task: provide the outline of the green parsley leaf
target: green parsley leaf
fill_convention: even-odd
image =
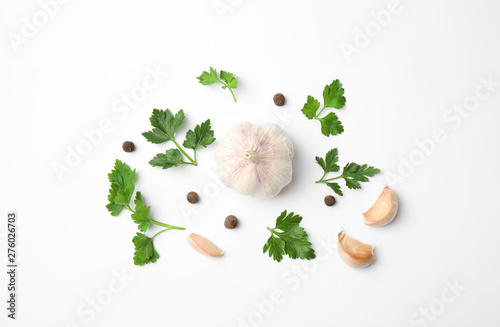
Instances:
[[[140,191],[136,192],[136,198],[134,202],[135,204],[135,211],[131,216],[133,220],[137,225],[138,223],[138,229],[143,232],[147,232],[146,231],[151,223],[152,222],[150,217],[149,216],[150,211],[151,207],[150,206],[146,206],[144,202]]]
[[[368,182],[370,177],[374,176],[380,172],[380,170],[372,166],[365,165],[361,165],[354,163],[349,163],[344,167],[341,175],[333,178],[325,178],[328,172],[335,172],[339,170],[339,166],[336,164],[338,161],[338,150],[335,148],[328,152],[325,159],[316,156],[316,162],[323,168],[324,173],[320,180],[316,181],[316,183],[324,183],[329,187],[337,194],[341,196],[343,195],[340,186],[337,182],[331,182],[338,179],[344,179],[348,188],[351,189],[361,189],[361,185],[360,182]]]
[[[320,121],[322,133],[327,136],[341,134],[344,130],[344,128],[338,117],[335,113],[331,112],[324,117],[320,118],[320,116],[326,108],[332,108],[341,109],[344,105],[346,101],[344,95],[344,90],[342,87],[342,83],[337,79],[330,84],[326,85],[323,91],[323,99],[324,103],[322,108],[320,109],[320,102],[310,95],[308,96],[307,101],[304,105],[302,111],[308,119],[315,119]]]
[[[336,164],[338,161],[338,150],[335,148],[327,152],[325,159],[324,159],[320,157],[316,156],[316,162],[322,167],[325,172],[326,173],[331,172],[335,172],[339,171],[340,167]]]
[[[210,67],[210,72],[203,71],[203,73],[197,78],[201,84],[206,85],[210,85],[218,82],[222,84],[222,89],[229,89],[233,98],[234,102],[236,102],[236,99],[232,90],[237,88],[237,81],[234,74],[226,71],[220,71],[220,79],[217,75],[217,71],[214,68]]]
[[[265,253],[269,250],[269,257],[273,256],[273,259],[279,262],[281,261],[285,252],[284,250],[285,246],[285,244],[284,240],[274,236],[275,235],[271,235],[269,239],[267,241],[263,248],[263,253]]]
[[[153,166],[158,166],[164,169],[176,167],[180,164],[189,164],[197,166],[196,157],[196,152],[199,146],[205,147],[215,141],[214,133],[211,129],[210,120],[205,121],[201,125],[197,125],[194,130],[189,130],[186,135],[186,139],[183,144],[185,148],[190,148],[194,150],[194,159],[175,141],[175,134],[185,121],[185,116],[182,109],[174,115],[169,109],[163,110],[153,109],[153,113],[150,119],[151,124],[154,128],[150,131],[146,132],[142,134],[149,142],[157,144],[169,141],[173,142],[177,149],[170,149],[163,153],[157,154],[149,163]],[[182,160],[184,155],[187,161]]]
[[[308,236],[304,229],[299,225],[303,218],[293,213],[287,214],[286,209],[277,219],[275,228],[267,228],[271,232],[271,236],[267,241],[263,248],[263,253],[268,252],[270,258],[271,256],[276,261],[280,262],[285,254],[294,259],[300,258],[309,260],[315,258],[315,253],[311,243],[308,240]]]
[[[345,179],[347,187],[351,189],[361,189],[359,182],[367,182],[369,181],[368,177],[372,177],[380,172],[380,170],[372,166],[365,165],[361,165],[354,163],[348,163],[344,168],[341,176]]]
[[[185,228],[167,224],[154,220],[150,218],[150,211],[151,207],[147,206],[144,202],[141,192],[136,192],[136,197],[134,201],[135,207],[134,211],[129,204],[134,191],[135,173],[128,165],[116,159],[114,169],[108,174],[108,178],[111,183],[111,188],[108,196],[109,204],[106,206],[111,215],[116,216],[124,209],[131,211],[133,221],[138,224],[139,231],[146,232],[151,223],[165,228],[156,234],[151,239],[144,234],[139,233],[132,239],[135,246],[134,263],[137,265],[143,265],[150,262],[154,262],[160,257],[153,247],[153,239],[162,232],[172,229],[184,230]]]
[[[151,125],[154,127],[153,130],[143,133],[142,134],[149,142],[157,144],[165,142],[169,140],[174,140],[175,133],[180,127],[183,123],[185,119],[184,113],[182,109],[174,115],[172,113],[169,109],[163,110],[153,109],[153,113],[150,119]]]
[[[111,214],[113,216],[117,216],[122,211],[124,207],[121,205],[113,203],[111,203],[106,206],[108,210]]]
[[[177,149],[169,149],[164,153],[160,153],[156,155],[153,159],[149,161],[149,164],[154,167],[158,166],[164,168],[162,169],[167,169],[172,167],[176,167],[180,164],[184,163],[183,160],[181,152]]]
[[[336,183],[326,183],[327,186],[331,188],[334,192],[340,196],[343,196],[343,192],[342,192],[339,184],[335,182]]]
[[[198,77],[197,78],[201,84],[205,85],[209,85],[213,84],[217,82],[220,82],[218,78],[216,70],[211,67],[210,68],[210,72],[207,72],[205,71]]]
[[[154,263],[159,258],[159,254],[155,249],[153,243],[153,238],[150,238],[145,235],[146,234],[138,233],[133,237],[133,242],[135,246],[134,260],[134,264],[142,266],[142,265],[150,263]]]
[[[327,136],[332,135],[336,135],[341,134],[344,130],[342,123],[339,121],[338,117],[335,113],[331,112],[326,116],[318,119],[320,121],[321,125],[321,132],[325,135]]]
[[[108,178],[111,183],[111,187],[109,191],[107,208],[110,212],[112,216],[117,216],[122,210],[128,206],[135,188],[134,182],[136,177],[135,170],[133,170],[126,164],[117,159],[115,162],[114,169],[108,174]]]
[[[346,101],[345,97],[343,96],[344,90],[342,87],[342,83],[337,79],[330,84],[325,87],[323,92],[324,106],[330,108],[341,109],[344,105]]]
[[[147,142],[148,141],[155,144],[160,144],[170,140],[170,137],[165,133],[159,129],[154,127],[152,131],[145,132],[141,134],[146,138]]]
[[[114,203],[122,206],[125,207],[130,203],[131,196],[134,190],[135,185],[131,185],[123,190],[117,190],[117,185],[113,185],[111,188],[116,191],[114,199]]]
[[[211,129],[210,119],[207,120],[200,125],[197,125],[194,130],[189,130],[186,134],[186,138],[182,145],[186,148],[189,148],[195,150],[200,146],[206,147],[211,144],[215,141],[214,133]]]
[[[318,100],[317,100],[313,97],[309,95],[307,99],[307,101],[304,105],[302,111],[306,116],[309,120],[315,118],[317,112],[320,106],[320,104]]]
[[[233,89],[237,88],[237,82],[235,78],[235,74],[234,74],[224,71],[221,70],[220,74],[220,78],[227,84],[222,86],[223,89],[228,88],[226,87]]]

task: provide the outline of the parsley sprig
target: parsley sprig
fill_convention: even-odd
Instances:
[[[166,169],[179,166],[181,164],[187,164],[197,166],[196,156],[197,150],[201,147],[206,147],[215,141],[214,133],[211,127],[210,118],[193,129],[195,130],[188,130],[184,141],[182,145],[186,148],[193,150],[193,157],[187,154],[185,150],[177,142],[175,138],[175,134],[185,121],[185,116],[182,109],[178,111],[175,115],[168,109],[164,110],[158,109],[154,109],[150,120],[153,130],[141,134],[150,142],[156,144],[160,144],[168,141],[172,141],[176,147],[168,150],[164,153],[157,154],[149,163],[153,166],[158,166]],[[183,155],[188,160],[184,161]]]
[[[221,70],[219,76],[218,76],[217,72],[214,68],[210,67],[209,72],[205,71],[197,78],[201,84],[206,85],[210,85],[216,83],[222,83],[222,89],[227,89],[231,92],[234,102],[236,102],[235,96],[232,90],[237,88],[237,82],[234,74]]]
[[[171,225],[160,222],[151,218],[150,213],[151,207],[146,205],[143,199],[141,192],[137,191],[134,202],[135,210],[131,208],[130,203],[133,194],[135,190],[135,183],[136,176],[135,169],[133,170],[126,164],[117,159],[113,170],[108,174],[108,178],[111,183],[111,187],[109,191],[107,208],[112,216],[118,216],[124,208],[132,212],[131,216],[133,220],[138,226],[139,231],[144,233],[139,233],[132,239],[135,246],[134,260],[134,264],[139,265],[143,265],[151,262],[155,263],[159,256],[153,245],[153,239],[159,234],[172,229],[183,230],[186,228]],[[165,228],[149,238],[145,233],[152,224],[160,226]]]
[[[160,222],[155,220],[150,217],[150,211],[151,207],[146,205],[142,197],[141,192],[137,191],[136,193],[136,197],[134,201],[135,207],[135,211],[129,206],[127,206],[127,209],[132,212],[131,216],[134,222],[138,225],[138,229],[143,232],[146,232],[150,224],[154,224],[158,226],[164,227],[168,229],[176,229],[183,230],[186,228],[171,225]]]
[[[329,187],[337,194],[341,196],[344,195],[338,183],[332,181],[340,179],[344,179],[348,188],[351,189],[361,189],[361,185],[360,182],[367,182],[369,181],[368,177],[372,177],[380,172],[380,170],[372,166],[355,164],[351,162],[346,164],[341,175],[331,178],[325,179],[326,175],[331,172],[338,172],[341,167],[337,165],[338,159],[338,151],[336,147],[327,153],[324,159],[317,156],[316,159],[317,164],[323,168],[324,173],[320,180],[316,181],[316,183],[324,183]]]
[[[304,105],[302,111],[308,119],[315,119],[320,121],[322,133],[327,136],[340,134],[345,130],[337,115],[333,112],[328,113],[325,117],[320,118],[320,116],[326,108],[332,108],[341,109],[344,105],[346,101],[344,94],[344,90],[342,87],[342,83],[337,79],[330,84],[325,86],[323,93],[323,97],[324,103],[322,108],[320,110],[320,102],[310,95],[308,96],[307,101]]]
[[[286,209],[276,220],[276,224],[275,228],[266,228],[271,232],[271,236],[267,241],[263,248],[263,253],[269,252],[269,257],[273,257],[274,260],[280,262],[285,254],[294,259],[300,258],[309,260],[315,258],[315,254],[314,249],[310,246],[312,245],[308,240],[308,236],[304,229],[298,225],[302,222],[302,217],[293,213],[287,214]]]

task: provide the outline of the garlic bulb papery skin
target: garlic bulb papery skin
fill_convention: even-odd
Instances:
[[[215,152],[218,176],[223,184],[243,194],[261,198],[268,198],[276,196],[292,179],[292,161],[294,153],[293,145],[280,127],[274,124],[255,125],[247,122],[241,122],[233,126],[227,133],[224,139]]]

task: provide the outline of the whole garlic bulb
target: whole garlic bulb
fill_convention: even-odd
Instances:
[[[215,152],[215,158],[217,165],[218,175],[223,184],[238,191],[238,192],[256,197],[267,198],[277,195],[292,179],[292,162],[294,151],[292,143],[280,127],[274,124],[256,125],[246,122],[242,122],[233,126],[227,133],[224,139]]]

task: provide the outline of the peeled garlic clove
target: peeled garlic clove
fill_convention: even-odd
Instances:
[[[375,203],[367,212],[363,214],[365,224],[371,226],[382,226],[387,224],[391,222],[395,217],[397,213],[398,209],[398,200],[396,195],[394,191],[387,186],[385,187]]]
[[[361,268],[367,267],[369,265],[376,259],[373,253],[374,246],[368,244],[362,243],[349,236],[344,233],[340,232],[338,235],[338,247],[340,255],[345,262],[352,267]]]
[[[187,241],[194,249],[200,253],[213,257],[218,257],[222,255],[223,255],[223,251],[219,249],[216,245],[204,237],[200,235],[193,233],[188,236]]]
[[[241,193],[262,198],[268,198],[276,195],[292,180],[292,162],[294,151],[292,143],[280,127],[274,124],[256,125],[247,122],[243,122],[235,125],[228,131],[224,139],[215,151],[218,176],[223,184]]]

